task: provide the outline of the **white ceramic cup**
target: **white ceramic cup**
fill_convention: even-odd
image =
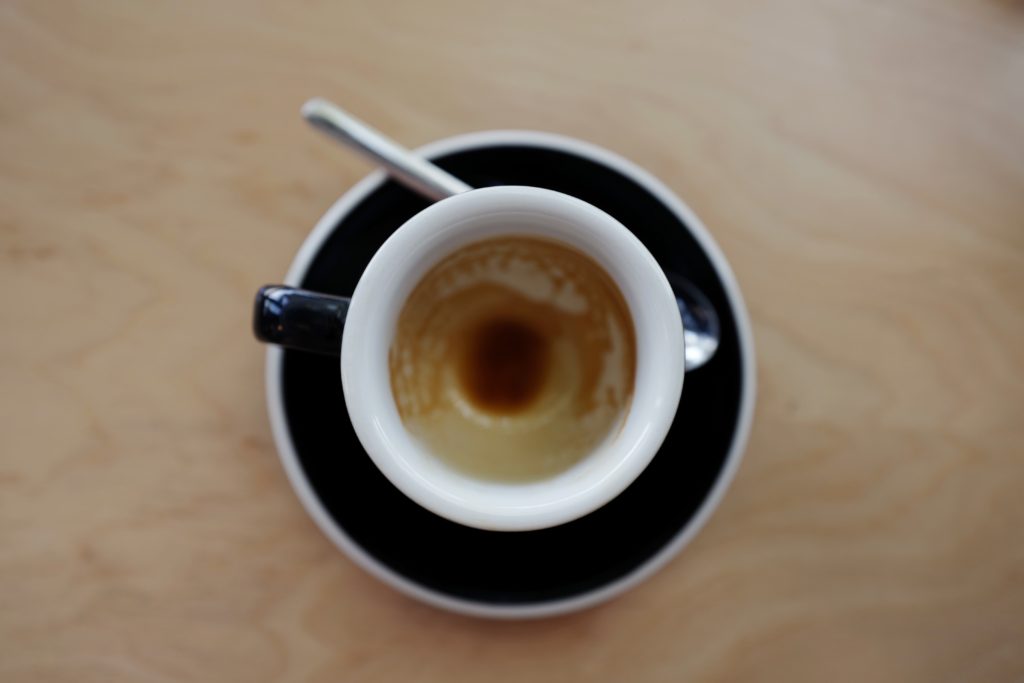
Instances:
[[[358,438],[378,468],[402,493],[432,512],[462,524],[490,530],[517,531],[555,526],[586,515],[620,494],[653,459],[675,417],[684,377],[684,342],[678,307],[669,283],[653,256],[630,231],[602,210],[575,198],[543,188],[505,186],[479,189],[438,201],[407,221],[378,250],[363,273],[352,296],[341,347],[341,374],[348,412]],[[391,391],[388,356],[399,313],[412,290],[427,272],[443,258],[472,242],[508,235],[542,237],[562,242],[588,255],[602,267],[620,289],[632,316],[636,337],[636,373],[631,403],[621,428],[571,468],[551,478],[521,483],[506,483],[479,479],[446,465],[405,429]]]
[[[569,195],[532,187],[503,186],[473,190],[441,200],[412,217],[385,241],[366,267],[350,300],[285,288],[265,287],[257,298],[256,335],[267,341],[288,345],[293,334],[303,338],[298,347],[330,353],[340,352],[342,384],[350,420],[363,447],[381,472],[405,495],[430,511],[464,525],[495,531],[524,531],[560,525],[583,516],[610,501],[634,481],[655,456],[675,417],[684,378],[684,335],[676,297],[656,260],[630,231],[602,210]],[[540,237],[563,243],[589,256],[606,272],[623,296],[632,319],[636,344],[635,375],[630,400],[621,425],[569,469],[544,479],[521,482],[503,482],[478,478],[449,466],[407,430],[398,412],[390,375],[389,356],[399,316],[409,296],[429,270],[452,253],[480,240],[510,236]]]

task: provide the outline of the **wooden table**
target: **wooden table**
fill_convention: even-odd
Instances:
[[[262,4],[239,2],[20,2],[0,4],[0,285],[6,293],[0,350],[0,681],[881,681],[1024,681],[1024,4],[1011,0],[650,2],[632,9],[618,2],[319,2]],[[696,542],[648,583],[605,606],[573,616],[535,623],[492,623],[442,613],[403,597],[354,566],[315,529],[290,489],[274,452],[263,402],[263,350],[249,335],[250,296],[260,283],[279,279],[319,214],[369,167],[302,126],[297,107],[316,93],[335,99],[410,146],[468,130],[513,127],[568,133],[619,151],[661,177],[700,213],[731,260],[749,301],[758,349],[760,394],[748,456],[723,506]]]

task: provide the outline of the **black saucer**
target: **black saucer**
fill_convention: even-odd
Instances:
[[[586,517],[555,528],[519,533],[481,531],[444,520],[411,502],[380,473],[363,450],[347,419],[337,359],[284,351],[281,381],[286,420],[301,469],[329,516],[368,555],[397,575],[439,597],[500,608],[535,605],[576,598],[620,581],[637,571],[670,543],[704,503],[722,473],[738,434],[745,373],[735,312],[712,262],[679,218],[651,192],[620,171],[564,150],[518,143],[465,150],[435,158],[438,163],[473,186],[512,184],[544,187],[570,194],[600,207],[632,230],[654,255],[667,273],[684,274],[710,298],[721,316],[722,344],[710,364],[687,375],[678,416],[661,450],[646,471],[620,497]],[[389,180],[361,200],[322,244],[300,285],[311,290],[350,296],[368,260],[388,236],[428,202]]]

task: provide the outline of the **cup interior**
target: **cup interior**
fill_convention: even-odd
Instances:
[[[547,189],[503,186],[476,190],[435,203],[412,218],[388,239],[370,261],[353,294],[342,345],[342,383],[352,424],[362,445],[384,475],[407,496],[429,510],[461,524],[491,530],[528,530],[558,525],[587,514],[615,497],[641,473],[661,445],[676,412],[683,381],[683,334],[674,295],[657,262],[633,234],[607,214],[580,200]],[[445,464],[404,428],[391,389],[388,354],[403,304],[427,272],[449,254],[480,240],[508,236],[537,237],[560,242],[583,252],[603,268],[621,292],[632,317],[636,340],[636,370],[631,402],[620,429],[573,466],[550,478],[525,482],[501,482],[470,476]]]

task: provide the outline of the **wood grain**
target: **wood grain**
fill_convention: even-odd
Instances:
[[[0,361],[0,675],[3,681],[385,681],[410,680],[1021,681],[1024,676],[1024,7],[1015,0],[803,0],[711,2],[372,2],[21,2],[0,4],[0,285],[6,293]],[[660,176],[697,210],[727,253],[747,294],[758,344],[760,395],[748,456],[720,511],[694,545],[648,583],[602,608],[544,623],[490,623],[448,615],[409,601],[361,572],[316,531],[291,492],[274,453],[262,401],[262,351],[248,333],[249,298],[258,284],[279,278],[315,220],[368,167],[301,126],[297,106],[316,94],[333,98],[411,146],[467,130],[511,127],[565,132],[616,150]]]

